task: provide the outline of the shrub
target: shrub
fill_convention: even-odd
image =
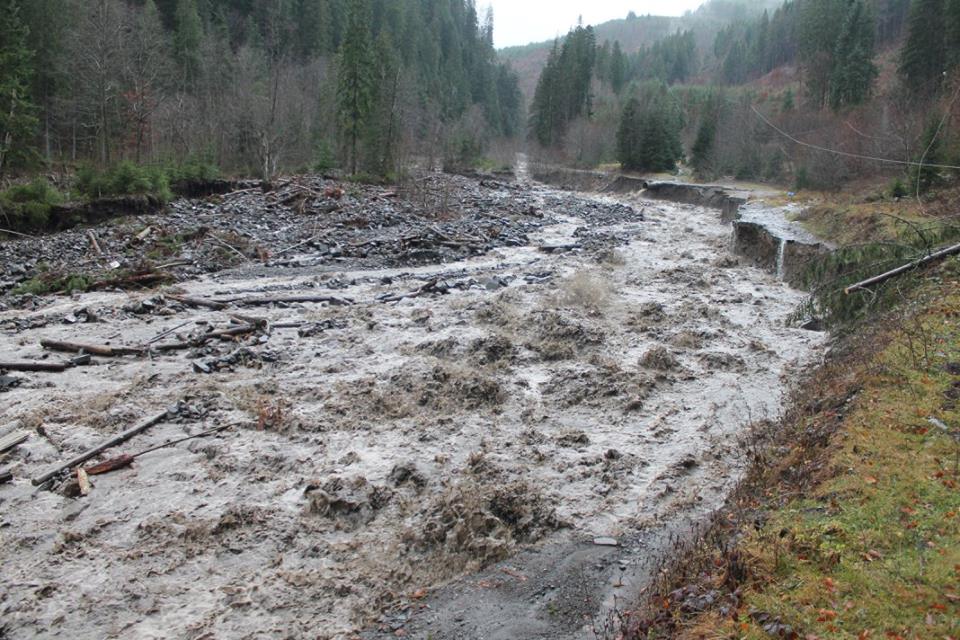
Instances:
[[[47,225],[50,212],[53,206],[62,202],[64,196],[46,180],[42,178],[38,178],[29,183],[16,185],[0,193],[0,210],[8,226],[19,231],[41,229]]]
[[[906,197],[909,193],[908,188],[900,178],[895,178],[891,183],[889,189],[890,196],[896,199]]]
[[[220,169],[213,163],[203,158],[197,157],[190,157],[178,164],[166,165],[165,170],[169,183],[186,182],[208,182],[219,179],[221,175]]]
[[[104,171],[88,165],[80,168],[77,173],[75,188],[83,196],[91,199],[132,195],[151,195],[163,201],[172,199],[169,176],[162,168],[155,166],[138,166],[128,161],[124,161]]]
[[[316,173],[324,173],[332,170],[338,168],[338,164],[335,152],[330,143],[324,140],[319,143],[316,150],[316,156],[312,168]]]

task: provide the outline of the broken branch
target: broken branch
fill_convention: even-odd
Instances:
[[[191,307],[200,307],[215,310],[223,310],[227,305],[226,303],[215,301],[184,296],[174,295],[168,294],[167,297],[175,301]]]
[[[44,484],[64,471],[82,464],[103,452],[128,440],[161,422],[179,410],[167,410],[148,419],[134,427],[121,433],[93,448],[72,458],[65,462],[58,463],[49,470],[31,481],[34,486],[38,486]]]
[[[43,372],[60,373],[66,371],[68,365],[60,363],[17,362],[0,362],[0,370],[27,372]]]
[[[48,340],[44,340],[40,343],[43,348],[53,351],[72,353],[82,353],[95,355],[103,357],[118,357],[128,355],[143,355],[144,348],[122,347],[114,347],[98,345],[91,345]]]

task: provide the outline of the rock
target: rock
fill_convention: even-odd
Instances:
[[[419,489],[423,487],[427,484],[427,480],[423,473],[421,473],[414,463],[404,463],[394,466],[388,477],[394,487],[399,487],[405,485],[410,484]]]
[[[612,547],[618,547],[621,545],[617,539],[610,537],[597,537],[593,539],[593,543],[595,546]]]
[[[18,386],[23,383],[25,379],[6,375],[0,375],[0,393],[8,391]]]
[[[640,360],[640,365],[645,368],[665,371],[676,370],[679,366],[679,362],[673,354],[663,346],[659,346],[651,349],[644,354]]]

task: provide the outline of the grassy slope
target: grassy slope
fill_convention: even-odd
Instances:
[[[787,422],[788,433],[774,461],[755,478],[752,495],[741,500],[765,505],[761,510],[740,513],[735,546],[710,554],[694,591],[713,593],[734,590],[733,606],[713,607],[692,616],[689,602],[663,602],[668,609],[648,637],[761,639],[775,637],[807,639],[852,638],[954,639],[960,637],[960,443],[928,420],[935,417],[956,432],[960,424],[960,260],[955,259],[936,269],[882,329],[852,349],[852,355],[823,369],[809,385],[805,408]],[[728,594],[715,602],[732,602]]]

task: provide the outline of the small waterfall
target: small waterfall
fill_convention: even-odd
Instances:
[[[785,280],[785,260],[787,244],[787,239],[781,238],[779,243],[778,254],[776,264],[776,270],[777,278],[781,280]]]

